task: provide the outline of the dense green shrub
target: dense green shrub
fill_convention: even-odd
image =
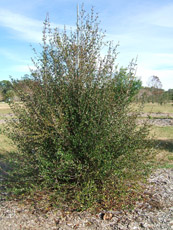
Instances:
[[[10,105],[16,117],[9,123],[7,132],[10,137],[18,147],[22,161],[22,165],[21,169],[31,171],[39,185],[58,191],[65,194],[66,200],[69,196],[79,202],[88,205],[92,204],[98,200],[102,193],[104,188],[109,184],[116,183],[116,179],[123,175],[128,174],[128,170],[137,170],[143,160],[148,148],[146,140],[148,133],[148,127],[145,125],[137,126],[136,121],[138,113],[131,108],[130,103],[136,91],[133,64],[119,71],[115,63],[117,55],[116,46],[114,47],[112,42],[105,42],[105,35],[99,28],[98,18],[91,9],[91,15],[86,14],[83,8],[78,17],[76,30],[60,32],[56,29],[52,31],[49,24],[49,20],[46,19],[43,34],[43,42],[42,51],[33,61],[36,68],[31,71],[31,76],[23,80],[21,85],[18,81],[13,81],[16,95],[20,98],[20,102],[13,102]],[[107,48],[107,54],[103,57],[101,50]]]

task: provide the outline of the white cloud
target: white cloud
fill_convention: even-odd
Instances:
[[[1,26],[3,26],[11,29],[16,32],[17,32],[17,36],[18,36],[23,39],[34,42],[40,42],[42,35],[41,33],[42,29],[43,26],[41,22],[37,20],[31,19],[22,15],[10,12],[10,11],[2,9],[0,9],[0,20]]]
[[[171,88],[173,88],[173,69],[171,70],[158,70],[150,69],[146,67],[144,67],[141,65],[139,65],[137,69],[137,76],[139,76],[140,77],[142,81],[144,86],[147,86],[147,82],[149,77],[154,75],[158,76],[162,84],[163,88],[163,89],[167,90]]]
[[[172,15],[173,9],[173,4],[170,4],[157,10],[151,15],[150,16],[151,24],[152,24],[164,27],[173,27],[173,13]]]
[[[141,81],[142,80],[144,85],[146,86],[149,77],[154,75],[158,76],[161,81],[162,85],[163,85],[163,89],[166,89],[173,88],[173,54],[165,53],[151,53],[145,52],[147,53],[141,53],[139,56],[138,64],[137,69],[137,76],[141,77]]]
[[[148,68],[159,70],[163,69],[167,70],[166,69],[170,70],[168,69],[172,68],[173,70],[173,54],[165,53],[156,53],[142,52],[144,53],[140,53],[139,58],[139,64],[143,64],[144,65]]]
[[[1,26],[6,27],[15,31],[17,36],[22,39],[32,42],[41,42],[42,36],[43,23],[44,22],[37,20],[24,16],[20,14],[14,13],[8,10],[2,9],[0,9],[0,22]],[[56,28],[63,29],[64,27],[64,25],[59,24],[51,23],[51,25],[53,28],[58,27]],[[67,26],[66,29],[74,28],[76,27],[71,26]]]
[[[139,12],[141,13],[133,18],[139,23],[147,23],[153,25],[164,27],[173,27],[173,13],[172,15],[173,9],[173,5],[172,3],[168,4],[165,3],[164,7],[158,4],[156,8],[156,6],[151,8],[150,10],[142,12]]]

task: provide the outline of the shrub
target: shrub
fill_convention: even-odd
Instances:
[[[77,201],[79,206],[85,203],[86,208],[101,199],[105,186],[115,183],[118,178],[128,174],[128,170],[136,170],[141,164],[148,149],[146,140],[148,133],[148,127],[145,125],[137,126],[136,121],[138,115],[138,111],[133,111],[130,104],[135,93],[133,89],[135,84],[133,84],[136,80],[133,69],[133,64],[119,71],[115,63],[117,55],[117,46],[113,46],[112,42],[105,42],[105,34],[99,27],[98,17],[91,9],[91,14],[86,14],[83,8],[77,19],[77,30],[59,32],[57,29],[52,30],[48,19],[46,19],[43,34],[43,40],[42,51],[33,62],[36,68],[31,71],[31,76],[23,80],[21,85],[18,81],[13,80],[16,95],[20,98],[20,102],[11,102],[10,106],[16,117],[9,123],[7,132],[9,136],[15,143],[20,151],[20,158],[22,162],[21,170],[27,171],[34,176],[36,183],[43,187],[57,191],[64,196],[65,200],[71,199]],[[101,50],[107,48],[107,54],[103,57]]]

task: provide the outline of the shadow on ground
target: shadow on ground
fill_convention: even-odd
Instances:
[[[156,145],[158,149],[168,151],[171,153],[173,153],[173,139],[166,140],[158,139],[160,140],[155,140]]]

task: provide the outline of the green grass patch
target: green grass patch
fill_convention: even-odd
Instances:
[[[173,127],[171,126],[163,127],[159,127],[153,126],[151,132],[152,135],[155,134],[154,139],[155,137],[155,141],[156,151],[157,153],[155,158],[154,159],[156,168],[173,168]]]
[[[173,126],[167,126],[161,127],[153,126],[152,129],[151,133],[154,134],[156,139],[168,139],[173,141]]]
[[[6,103],[2,103],[1,101],[0,106],[0,116],[3,115],[4,115],[8,114],[12,112],[8,104]]]
[[[172,169],[173,167],[173,162],[172,164],[166,163],[162,164],[157,167],[159,168]]]
[[[156,157],[156,163],[161,165],[172,165],[173,168],[173,140],[163,139],[165,140],[161,139],[157,139],[156,141],[155,139],[156,145],[157,154]]]
[[[149,112],[156,113],[173,113],[173,104],[169,103],[161,105],[157,103],[145,103],[144,105],[143,112],[151,113]]]
[[[15,151],[16,151],[16,148],[11,140],[4,135],[2,134],[0,134],[0,155],[4,155],[10,152]]]

